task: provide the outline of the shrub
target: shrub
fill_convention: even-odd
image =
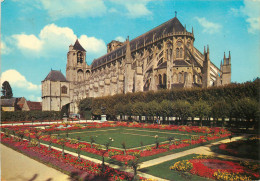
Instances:
[[[179,161],[174,164],[174,166],[171,166],[170,169],[173,170],[173,169],[179,171],[187,172],[191,170],[193,168],[193,164],[187,160],[181,160],[183,161]]]

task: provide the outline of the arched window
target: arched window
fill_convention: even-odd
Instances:
[[[167,78],[166,74],[163,74],[163,85],[166,85],[167,79]]]
[[[84,80],[83,75],[83,71],[81,69],[77,71],[77,81],[80,82]]]
[[[180,48],[180,58],[183,58],[183,48]]]
[[[181,83],[182,83],[182,73],[179,73],[178,76],[178,82]]]
[[[159,76],[159,85],[162,85],[162,77],[160,73]]]
[[[67,87],[66,86],[62,86],[61,89],[61,93],[63,94],[67,94]]]
[[[82,52],[78,52],[77,55],[77,63],[83,63],[83,56]]]
[[[188,73],[186,71],[184,74],[184,82],[186,82],[188,78]]]
[[[90,76],[90,71],[88,69],[86,72],[86,80],[88,80]]]
[[[179,58],[180,56],[180,51],[178,47],[176,50],[176,58]]]

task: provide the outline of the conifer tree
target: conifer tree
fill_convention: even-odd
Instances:
[[[12,89],[8,81],[4,81],[6,82],[3,82],[2,87],[2,91],[1,91],[3,96],[2,97],[2,98],[6,98],[9,99],[13,97]]]

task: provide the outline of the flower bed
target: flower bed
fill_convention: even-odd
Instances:
[[[256,149],[260,147],[260,141],[259,137],[252,137],[246,140],[242,140],[234,141],[229,143],[225,143],[218,145],[217,149],[213,151],[220,152],[223,154],[225,154],[240,157],[249,158],[257,160],[259,160],[259,151],[260,150]],[[251,152],[250,153],[250,154],[247,153]]]
[[[62,152],[54,149],[49,149],[45,146],[41,145],[40,147],[30,145],[30,142],[26,141],[27,140],[19,141],[16,140],[12,137],[5,137],[4,134],[1,134],[1,142],[6,145],[12,148],[21,152],[26,155],[38,160],[42,162],[58,169],[68,174],[76,173],[84,180],[98,180],[96,179],[105,180],[132,180],[134,175],[133,174],[124,172],[105,166],[105,171],[102,172],[102,165],[94,163],[87,160],[83,159],[78,160],[78,158],[74,156],[69,154],[65,154],[65,157],[62,156]],[[138,178],[143,180],[145,178]]]
[[[197,136],[196,138],[176,141],[172,144],[168,143],[157,146],[148,147],[144,150],[136,149],[127,150],[124,155],[123,151],[115,149],[110,149],[105,153],[105,157],[110,157],[117,160],[122,162],[126,162],[135,158],[132,153],[139,153],[141,157],[145,157],[154,155],[172,150],[178,149],[206,142],[212,140],[221,138],[226,137],[230,135],[225,129],[217,128],[212,128],[192,126],[190,127],[186,126],[164,125],[153,124],[133,123],[119,122],[113,123],[91,123],[86,126],[83,126],[79,124],[71,123],[52,124],[48,129],[41,130],[41,132],[45,132],[45,133],[57,131],[73,130],[82,129],[102,128],[111,127],[117,127],[122,126],[120,127],[141,128],[153,129],[168,130],[172,130],[191,133],[191,132],[198,133],[203,133],[208,135],[206,136]],[[17,132],[23,132],[28,138],[29,134],[31,138],[35,138],[38,131],[34,128],[28,128],[28,126],[16,126],[10,127],[10,126],[6,127]],[[98,155],[103,155],[101,150],[97,149],[97,145],[92,145],[88,143],[80,143],[85,145],[85,147],[81,149],[86,152],[91,153]],[[60,144],[59,141],[60,138],[54,137],[54,138],[49,135],[42,136],[38,138],[47,142],[51,142],[56,144]],[[68,138],[65,142],[65,146],[71,148],[75,149],[79,146],[79,143],[72,143]],[[111,156],[110,152],[114,152],[115,150],[118,154]],[[59,129],[58,127],[61,125],[65,126],[65,128]],[[66,128],[69,124],[70,128]]]
[[[196,157],[192,158],[194,159],[180,161],[175,163],[174,165],[170,167],[171,170],[175,169],[174,170],[187,172],[203,177],[219,180],[223,180],[227,181],[232,180],[236,181],[245,180],[258,180],[260,177],[259,173],[260,165],[256,163],[251,164],[247,162],[242,162],[240,163],[232,161],[222,160],[209,156],[201,156],[203,155]]]

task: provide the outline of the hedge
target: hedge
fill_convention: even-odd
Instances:
[[[184,101],[191,104],[193,108],[197,102],[206,102],[206,104],[210,106],[210,115],[208,116],[220,117],[219,115],[223,114],[223,117],[236,117],[236,115],[230,115],[237,112],[231,109],[222,113],[220,105],[220,102],[225,102],[227,108],[234,107],[243,98],[247,98],[255,103],[259,101],[259,86],[260,80],[258,77],[255,81],[238,84],[239,83],[233,83],[225,86],[205,88],[178,89],[154,91],[132,93],[122,94],[118,94],[113,96],[109,96],[94,98],[87,98],[80,101],[79,106],[79,110],[82,115],[87,111],[91,111],[93,115],[101,115],[101,106],[106,108],[105,114],[112,117],[119,114],[124,115],[130,115],[133,111],[138,114],[139,111],[136,112],[136,108],[140,107],[146,109],[147,112],[151,112],[150,115],[156,114],[148,108],[144,106],[153,107],[153,110],[157,109],[163,101],[167,100],[173,103],[180,101]],[[220,112],[213,111],[213,107],[218,108]],[[193,116],[199,113],[193,112]],[[142,115],[148,115],[143,113]],[[142,106],[140,105],[145,104]]]
[[[58,111],[23,111],[7,112],[1,111],[1,122],[16,121],[33,121],[40,120],[38,121],[49,120],[57,120],[61,118],[61,113]]]

